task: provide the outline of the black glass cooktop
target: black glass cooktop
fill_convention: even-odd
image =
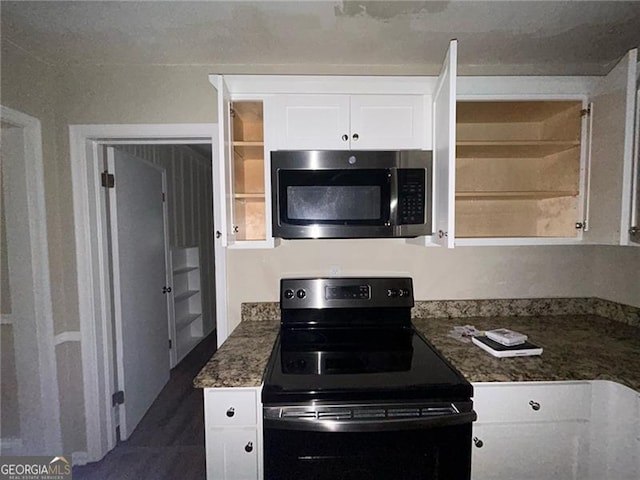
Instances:
[[[273,351],[265,376],[263,392],[263,403],[290,403],[316,401],[396,401],[414,399],[442,401],[468,400],[472,395],[472,387],[412,326],[400,328],[322,328],[282,329]]]

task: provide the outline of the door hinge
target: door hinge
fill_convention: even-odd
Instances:
[[[232,106],[230,105],[229,109],[230,111],[230,117],[233,118],[235,117],[235,112]]]
[[[109,173],[105,170],[101,175],[101,179],[102,187],[109,188],[114,188],[115,184],[115,178],[114,174]]]
[[[638,226],[634,226],[629,229],[629,234],[632,235],[636,235],[640,234],[640,227]]]
[[[169,349],[172,349],[172,341],[173,340],[169,339]]]
[[[581,110],[580,113],[581,117],[587,116],[591,114],[591,108],[590,106],[586,108]]]
[[[124,391],[121,390],[116,392],[112,395],[112,406],[114,406],[123,404],[125,399],[124,395]]]
[[[162,193],[162,201],[165,202],[166,202],[166,195],[163,191]]]

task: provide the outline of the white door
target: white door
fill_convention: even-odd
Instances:
[[[276,124],[279,133],[276,137],[276,149],[313,149],[346,150],[350,148],[357,148],[354,143],[350,144],[351,137],[350,120],[350,97],[346,95],[324,95],[278,95],[276,106]]]
[[[351,100],[351,136],[350,143],[351,149],[424,149],[425,145],[424,97],[420,95],[352,95]]]
[[[165,253],[165,237],[163,197],[163,177],[160,169],[127,153],[107,147],[108,170],[115,174],[115,188],[109,190],[110,217],[113,267],[114,308],[118,389],[124,392],[124,401],[119,410],[121,440],[128,438],[169,379],[168,307],[166,295],[162,290],[167,284],[167,269]]]
[[[633,142],[633,121],[636,86],[637,50],[631,50],[610,73],[599,82],[592,97],[594,105],[590,171],[589,209],[588,228],[583,237],[587,243],[606,244],[615,245],[628,242],[631,198],[631,173]]]
[[[448,248],[453,248],[455,239],[455,192],[456,96],[457,56],[457,40],[452,40],[449,47],[437,84],[434,96],[433,112],[434,170],[434,210],[435,216],[433,241]]]

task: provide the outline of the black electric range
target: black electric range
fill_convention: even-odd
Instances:
[[[414,303],[412,280],[408,278],[330,278],[282,279],[281,284],[281,329],[266,371],[262,393],[265,440],[265,479],[348,478],[395,479],[400,471],[403,479],[433,479],[468,480],[470,471],[471,423],[476,417],[472,407],[473,386],[411,325],[411,309]]]

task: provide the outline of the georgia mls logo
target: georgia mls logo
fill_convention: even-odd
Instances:
[[[67,458],[63,456],[48,457],[36,456],[6,456],[0,458],[0,480],[70,480],[72,473],[71,465]]]

